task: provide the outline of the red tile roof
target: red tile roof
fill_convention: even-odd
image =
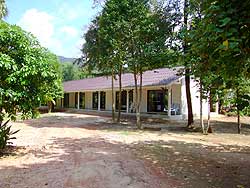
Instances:
[[[78,80],[68,81],[63,83],[65,92],[72,92],[83,91],[96,90],[111,89],[111,77],[109,76],[101,76],[103,77],[90,78]],[[180,68],[171,69],[167,68],[160,68],[162,69],[157,69],[144,72],[143,75],[143,86],[152,86],[163,85],[167,85],[174,81],[178,80],[181,77],[177,75],[178,71]],[[122,88],[130,87],[134,87],[134,79],[133,74],[129,73],[127,73],[122,75]],[[116,79],[115,82],[114,87],[117,88],[119,87],[119,83]]]

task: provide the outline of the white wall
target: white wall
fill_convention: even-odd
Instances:
[[[192,105],[193,115],[195,119],[199,118],[200,114],[200,100],[199,85],[197,85],[197,81],[196,83],[194,79],[191,79],[190,82],[190,87],[191,95]],[[183,119],[187,119],[188,115],[186,96],[185,80],[184,77],[181,81],[182,85],[181,86],[181,93],[182,109]],[[203,116],[206,116],[208,112],[208,104],[206,100],[203,100]]]
[[[142,99],[141,108],[141,112],[147,112],[147,89],[142,89]]]
[[[177,104],[181,104],[181,85],[179,84],[175,84],[171,86],[172,90],[172,104],[175,104],[173,103]]]
[[[105,110],[112,111],[112,91],[106,91],[106,99]]]
[[[92,109],[92,92],[85,92],[85,109]]]
[[[75,108],[75,93],[69,93],[69,108]]]

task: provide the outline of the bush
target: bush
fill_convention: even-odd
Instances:
[[[9,141],[12,139],[16,139],[16,137],[12,137],[12,135],[16,134],[19,130],[15,131],[11,131],[11,126],[9,126],[7,125],[10,120],[9,120],[4,123],[5,124],[0,125],[0,149],[4,149],[7,145],[7,144],[11,144],[13,143]]]

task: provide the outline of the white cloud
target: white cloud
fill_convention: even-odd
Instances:
[[[78,35],[78,30],[73,27],[69,26],[64,26],[59,30],[64,33],[70,37],[77,37]]]
[[[25,30],[30,32],[36,36],[42,45],[48,47],[50,40],[52,37],[54,33],[54,28],[53,21],[54,17],[45,12],[39,11],[36,9],[30,9],[26,11],[17,24],[18,25],[19,25]]]
[[[25,30],[32,33],[38,39],[42,46],[46,47],[54,53],[58,55],[62,55],[68,57],[77,57],[81,54],[80,50],[85,39],[81,39],[82,31],[76,29],[76,27],[72,26],[71,23],[60,21],[62,20],[60,16],[53,13],[52,14],[42,11],[33,8],[28,10],[22,15],[20,19],[16,24],[20,26]]]
[[[17,25],[21,26],[23,29],[27,31],[32,33],[38,39],[42,46],[47,48],[57,55],[64,55],[65,52],[67,52],[63,47],[63,40],[57,37],[56,32],[55,22],[56,18],[46,12],[40,11],[36,9],[28,9],[24,14],[18,22]],[[65,54],[68,55],[70,54]]]

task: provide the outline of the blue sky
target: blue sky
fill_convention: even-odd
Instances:
[[[93,0],[8,0],[6,1],[9,12],[9,14],[5,20],[9,23],[20,25],[23,29],[32,33],[37,37],[40,42],[42,46],[46,47],[54,53],[58,55],[62,55],[66,57],[76,57],[80,55],[80,47],[84,42],[83,35],[87,30],[89,24],[96,14],[97,12],[97,8],[93,8]]]

